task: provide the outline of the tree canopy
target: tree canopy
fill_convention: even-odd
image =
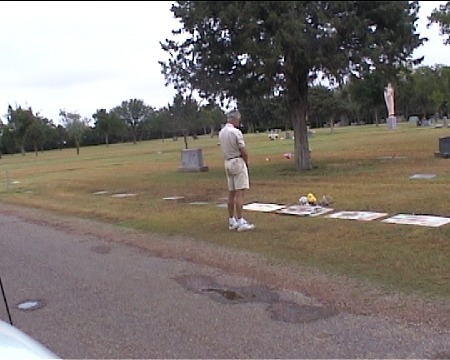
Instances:
[[[118,116],[126,125],[129,129],[133,137],[133,142],[136,143],[138,138],[140,127],[145,121],[154,111],[153,107],[146,104],[143,100],[139,99],[131,99],[122,102],[121,105],[116,107],[111,110],[111,112],[114,116]]]
[[[188,92],[196,89],[202,98],[243,102],[249,97],[273,97],[284,96],[293,126],[295,139],[295,165],[298,170],[310,170],[312,166],[307,134],[308,87],[320,77],[325,77],[333,83],[343,83],[351,73],[359,77],[378,69],[387,79],[406,63],[420,64],[421,59],[412,59],[412,52],[424,42],[415,31],[419,7],[418,1],[261,1],[176,1],[170,10],[180,22],[182,28],[173,30],[173,35],[182,37],[180,41],[169,39],[161,43],[162,49],[170,54],[169,60],[160,63],[167,83],[172,83],[176,90]]]
[[[89,119],[80,117],[82,116],[76,112],[69,112],[65,110],[60,110],[60,115],[61,121],[65,124],[67,132],[72,139],[74,140],[76,148],[77,156],[80,152],[80,147],[82,142],[83,136],[88,129]]]
[[[444,36],[444,44],[450,45],[450,1],[445,4],[440,6],[439,9],[434,9],[430,16],[428,18],[429,24],[428,22],[427,27],[434,23],[438,23],[440,30],[440,34]]]

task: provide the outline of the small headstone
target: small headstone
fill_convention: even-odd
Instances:
[[[418,121],[420,121],[419,117],[415,116],[411,116],[408,118],[408,122],[412,124],[417,124]]]
[[[439,140],[439,152],[435,153],[436,158],[437,157],[448,158],[450,157],[450,137],[440,137]]]
[[[431,125],[431,120],[427,119],[423,119],[425,120],[422,120],[422,126],[425,127],[430,127]]]
[[[183,149],[181,152],[181,165],[177,170],[184,172],[193,172],[208,171],[208,167],[203,164],[202,149]]]
[[[389,117],[387,120],[387,125],[388,129],[396,129],[397,125],[397,121],[396,117]]]
[[[439,138],[439,152],[442,154],[450,154],[450,136],[443,136]]]

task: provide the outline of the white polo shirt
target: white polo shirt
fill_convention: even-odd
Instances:
[[[219,133],[219,137],[221,149],[225,160],[233,159],[234,158],[241,157],[240,149],[245,147],[245,143],[243,135],[241,131],[233,126],[231,123],[227,123],[221,130]]]

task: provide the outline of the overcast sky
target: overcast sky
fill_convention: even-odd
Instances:
[[[167,59],[167,55],[161,48],[159,42],[171,37],[171,30],[179,27],[170,10],[172,1],[0,1],[0,118],[4,122],[8,106],[32,107],[33,111],[58,123],[60,108],[90,118],[100,107],[109,110],[127,100],[137,98],[156,109],[172,103],[174,92],[172,86],[166,87],[158,61]],[[427,16],[444,1],[420,1],[421,8],[418,29],[420,35],[430,39],[425,45],[415,51],[414,56],[425,56],[424,65],[444,64],[450,67],[450,46],[445,46],[437,25],[426,28]]]

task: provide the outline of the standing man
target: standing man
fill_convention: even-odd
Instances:
[[[244,191],[249,189],[248,158],[248,154],[242,132],[239,129],[241,115],[239,111],[235,110],[227,113],[227,124],[221,130],[219,134],[219,139],[222,152],[224,159],[224,164],[228,188],[228,200],[229,230],[245,231],[255,229],[254,225],[247,222],[243,217],[243,213]]]

